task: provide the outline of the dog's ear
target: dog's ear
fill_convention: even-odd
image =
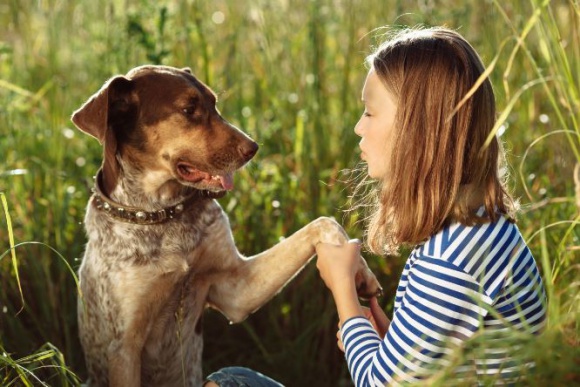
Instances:
[[[77,110],[73,113],[72,118],[73,123],[82,131],[96,138],[102,144],[104,144],[107,130],[110,108],[113,103],[118,103],[123,100],[122,95],[130,89],[131,81],[123,76],[116,76],[108,81],[101,89],[92,96]]]
[[[119,175],[120,168],[116,160],[117,146],[117,136],[110,126],[113,116],[129,110],[132,98],[131,93],[133,85],[132,81],[122,76],[116,76],[108,81],[99,91],[92,96],[77,110],[73,113],[72,120],[75,125],[82,131],[96,138],[103,146],[103,163],[102,167],[103,171],[104,189],[107,194],[111,193],[115,186]]]
[[[190,68],[189,67],[185,67],[181,69],[181,70],[190,74],[192,74],[192,72]]]

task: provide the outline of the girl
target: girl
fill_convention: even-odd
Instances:
[[[513,220],[515,205],[501,178],[502,147],[494,136],[488,141],[495,118],[495,101],[490,81],[477,82],[485,69],[478,55],[466,40],[456,32],[445,28],[406,29],[385,42],[368,58],[369,70],[362,94],[365,110],[354,131],[360,138],[361,159],[367,162],[368,176],[377,181],[376,200],[367,231],[367,244],[371,251],[380,254],[393,254],[402,246],[414,247],[407,261],[397,289],[392,322],[385,316],[374,298],[369,309],[362,308],[355,293],[354,268],[360,246],[356,241],[341,246],[318,244],[317,250],[320,275],[333,295],[339,315],[339,347],[344,350],[351,376],[357,387],[419,382],[450,361],[444,355],[482,329],[499,333],[514,329],[534,333],[540,332],[545,322],[546,306],[545,294],[537,266]],[[497,381],[510,382],[521,372],[521,367],[509,357],[507,349],[495,348],[457,370],[463,377],[493,375]]]

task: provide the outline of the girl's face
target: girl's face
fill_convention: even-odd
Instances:
[[[368,74],[362,92],[362,98],[365,108],[362,116],[356,125],[354,131],[361,139],[359,146],[362,152],[361,159],[367,162],[368,174],[371,178],[380,179],[388,178],[389,162],[392,151],[392,137],[394,133],[394,124],[397,108],[395,97],[386,88],[380,80],[375,71],[371,69]]]

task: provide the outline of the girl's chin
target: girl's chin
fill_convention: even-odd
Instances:
[[[377,176],[375,174],[368,172],[367,175],[372,179],[377,179]]]
[[[385,174],[380,171],[377,170],[372,168],[367,165],[367,175],[372,179],[383,179],[385,175]]]

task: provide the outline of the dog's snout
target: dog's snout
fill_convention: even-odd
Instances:
[[[247,161],[249,161],[257,152],[259,148],[258,144],[257,143],[253,141],[248,141],[250,142],[245,142],[240,145],[239,145],[238,149],[243,158]]]

